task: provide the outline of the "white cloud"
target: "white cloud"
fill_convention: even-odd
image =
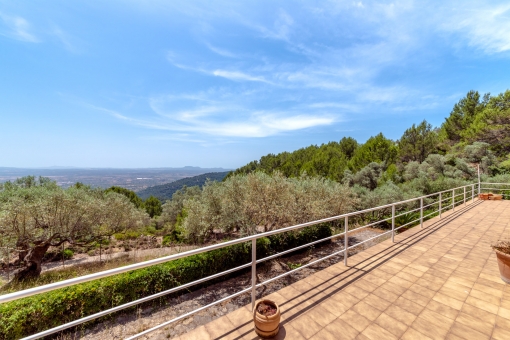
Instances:
[[[455,32],[461,35],[465,41],[466,39],[469,45],[480,49],[489,54],[493,54],[508,51],[510,50],[510,4],[499,5],[485,4],[478,2],[462,4],[463,9],[454,9],[451,16],[442,26],[445,30]]]
[[[271,83],[262,77],[257,76],[253,76],[245,73],[236,71],[219,70],[215,70],[209,73],[213,74],[212,75],[225,78],[230,80],[237,81],[251,81],[260,82]]]
[[[206,46],[213,52],[219,55],[230,58],[237,58],[239,57],[235,54],[225,49],[219,48],[212,45],[208,43],[206,43]]]
[[[244,107],[235,101],[236,95],[224,102],[212,102],[208,99],[204,100],[195,100],[205,95],[196,96],[165,96],[150,98],[149,105],[157,116],[150,118],[133,118],[114,110],[93,105],[85,104],[89,107],[106,113],[125,123],[149,129],[172,132],[178,138],[182,139],[185,133],[187,141],[203,141],[203,135],[208,135],[215,138],[257,138],[264,137],[321,126],[327,126],[339,121],[338,115],[329,114],[322,109],[308,110],[313,112],[304,112],[297,110],[289,110],[289,112],[258,110],[253,110],[248,107]],[[178,108],[182,106],[188,108],[184,110]]]
[[[77,47],[75,45],[72,40],[73,40],[71,36],[66,32],[64,32],[61,28],[56,25],[55,24],[52,30],[51,29],[51,34],[53,34],[68,51],[75,53],[79,52],[78,51]]]
[[[36,43],[40,41],[34,34],[30,32],[31,25],[27,20],[21,17],[17,16],[11,16],[4,14],[0,12],[0,18],[7,30],[3,31],[0,31],[0,35],[2,35],[14,39],[22,41]]]

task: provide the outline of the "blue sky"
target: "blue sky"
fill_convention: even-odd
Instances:
[[[350,136],[361,142],[380,132],[393,139],[398,139],[406,128],[425,119],[436,126],[440,125],[455,103],[471,89],[497,94],[510,88],[510,3],[506,1],[391,1],[130,1],[85,2],[81,1],[0,1],[0,166],[26,167],[49,166],[108,167],[167,167],[194,166],[235,168],[268,153],[294,150],[312,144],[320,144]]]

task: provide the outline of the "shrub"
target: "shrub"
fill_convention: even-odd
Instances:
[[[48,252],[44,255],[43,260],[46,261],[61,261],[62,259],[67,260],[71,259],[74,255],[74,251],[70,249],[65,249],[62,251],[54,251]]]
[[[131,240],[139,238],[142,234],[141,232],[137,231],[127,231],[123,233],[118,233],[114,234],[115,239],[120,241],[127,240]]]

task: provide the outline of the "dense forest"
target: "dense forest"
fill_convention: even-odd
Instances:
[[[400,139],[396,141],[390,140],[381,133],[370,138],[362,145],[351,137],[344,137],[338,142],[332,142],[318,146],[314,145],[291,152],[285,152],[278,154],[269,154],[234,171],[229,175],[246,174],[256,171],[271,173],[277,170],[287,177],[300,177],[304,172],[311,176],[320,176],[337,181],[352,181],[354,173],[371,171],[376,166],[382,181],[390,179],[395,183],[405,181],[405,173],[415,166],[424,162],[429,155],[435,154],[437,158],[462,171],[469,171],[462,162],[480,163],[484,173],[490,175],[510,172],[510,90],[495,97],[488,94],[481,96],[477,91],[471,91],[458,102],[440,127],[434,128],[425,120],[417,125],[412,126],[404,132]]]

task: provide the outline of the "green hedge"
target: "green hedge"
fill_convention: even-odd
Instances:
[[[42,331],[115,306],[119,305],[211,275],[251,262],[251,243],[247,242],[176,260],[166,263],[81,284],[26,298],[0,305],[0,339],[15,339]],[[323,238],[331,235],[331,228],[325,225],[303,228],[301,231],[275,235],[257,240],[257,257],[260,258]]]

